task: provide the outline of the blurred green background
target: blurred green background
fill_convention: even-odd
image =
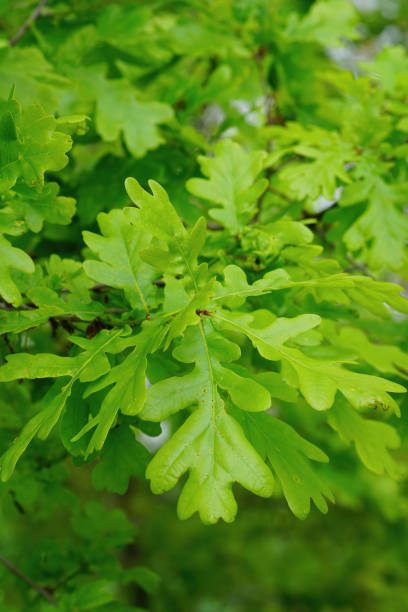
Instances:
[[[0,554],[17,561],[19,568],[41,584],[59,586],[80,572],[105,573],[115,577],[120,564],[126,567],[136,563],[149,569],[135,581],[121,586],[127,599],[154,612],[408,612],[408,498],[405,486],[367,473],[355,459],[339,450],[334,479],[338,503],[324,516],[314,509],[303,523],[293,516],[279,496],[271,500],[260,500],[239,490],[239,516],[233,525],[203,526],[196,517],[186,522],[179,521],[175,512],[177,490],[162,497],[153,497],[146,482],[134,482],[125,496],[98,494],[92,490],[89,467],[76,468],[71,462],[59,462],[60,446],[54,440],[33,444],[32,457],[39,455],[36,479],[22,467],[10,486],[0,485]],[[371,58],[385,46],[392,44],[408,45],[408,0],[354,0],[360,19],[360,39],[331,52],[336,62],[350,68],[357,60]],[[154,175],[157,180],[168,180],[174,193],[187,177],[193,175],[193,155],[183,157],[182,176],[160,177],[162,160],[169,157],[168,144],[150,153],[134,168],[134,159],[106,155],[99,164],[98,172],[108,177],[110,173]],[[53,610],[34,592],[26,593],[25,584],[0,564],[0,611]],[[101,193],[121,207],[124,195],[115,193],[116,184],[82,184],[75,193],[75,180],[73,190],[79,201],[79,215],[82,227],[92,223],[100,207]],[[5,40],[13,35],[37,2],[1,0],[0,19]],[[109,3],[77,1],[54,3],[53,8],[59,16],[70,10],[80,12]],[[286,3],[302,14],[314,3],[299,0]],[[24,389],[10,391],[16,404],[28,401]],[[252,0],[234,2],[235,9],[247,11]],[[10,410],[10,396],[5,396],[0,402],[2,410]],[[97,609],[119,611],[129,609],[115,605]],[[40,27],[28,35],[41,40]],[[78,241],[79,230],[68,237],[68,242]],[[176,145],[169,158],[177,165]],[[50,240],[66,239],[65,234],[51,235]],[[91,175],[94,168],[78,158]],[[400,434],[407,429],[404,421]],[[265,4],[254,0],[253,6]]]
[[[60,468],[45,468],[41,493],[30,488],[30,483],[21,481],[22,492],[16,488],[19,503],[9,495],[3,498],[1,522],[1,554],[19,560],[19,567],[34,579],[50,584],[81,571],[98,568],[114,576],[119,562],[124,568],[138,563],[159,575],[160,582],[149,576],[142,589],[136,585],[122,586],[122,596],[154,612],[305,612],[405,612],[408,604],[408,583],[406,577],[408,562],[408,534],[406,498],[390,480],[368,476],[365,496],[353,490],[352,475],[347,487],[343,483],[343,500],[341,505],[331,506],[327,515],[321,515],[315,508],[304,522],[295,518],[280,499],[263,500],[239,491],[238,498],[240,510],[235,523],[204,526],[197,517],[181,523],[175,512],[177,491],[153,499],[146,483],[135,482],[125,496],[91,494],[90,473],[73,468],[70,475]],[[41,596],[32,596],[30,605],[20,602],[20,582],[0,567],[1,583],[7,596],[1,610],[28,610],[41,602]],[[71,480],[70,486],[82,497],[93,498],[80,510],[62,485],[67,475]],[[47,476],[54,484],[47,494]],[[345,472],[353,472],[353,466],[345,464]],[[59,490],[54,486],[59,477],[62,482]],[[105,610],[122,610],[116,605]]]

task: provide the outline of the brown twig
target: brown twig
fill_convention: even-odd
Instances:
[[[272,92],[263,66],[263,59],[268,52],[268,47],[262,45],[258,50],[254,56],[255,61],[259,74],[261,86],[263,91],[264,99],[265,111],[266,125],[285,125],[285,120],[280,111],[277,102],[278,91]]]
[[[263,46],[259,48],[254,57],[255,61],[259,74],[261,86],[263,91],[265,110],[266,124],[269,125],[272,123],[272,116],[273,96],[270,91],[266,76],[263,67],[262,61],[264,57],[268,51],[267,47]]]
[[[12,573],[24,581],[28,585],[35,590],[51,603],[56,606],[58,601],[45,589],[39,585],[21,571],[5,558],[0,554],[0,562]]]
[[[36,20],[40,16],[45,5],[48,0],[40,0],[37,6],[20,28],[16,34],[10,39],[9,44],[11,46],[15,45],[22,37],[30,26],[32,22]]]
[[[352,256],[348,254],[346,257],[348,261],[352,264],[351,266],[345,269],[345,272],[351,272],[355,270],[357,270],[363,273],[363,275],[367,276],[373,279],[373,280],[377,280],[374,275],[372,275],[364,264],[361,264],[356,261]]]
[[[13,347],[7,334],[8,333],[4,333],[3,336],[5,342],[7,346],[10,353],[14,353],[15,352]]]

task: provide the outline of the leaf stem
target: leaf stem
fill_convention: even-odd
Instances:
[[[71,389],[74,383],[80,376],[83,371],[96,356],[102,352],[103,352],[107,345],[108,345],[112,342],[123,333],[123,329],[119,329],[109,338],[94,352],[89,356],[86,360],[77,370],[73,375],[70,381],[60,390],[63,392],[68,389]]]
[[[211,420],[214,427],[215,425],[215,420],[216,398],[216,386],[211,359],[210,353],[203,324],[200,318],[199,324],[199,328],[202,339],[207,362],[208,372],[209,377],[211,386]]]

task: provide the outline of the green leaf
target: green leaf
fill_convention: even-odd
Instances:
[[[136,415],[142,410],[146,395],[146,385],[145,380],[148,354],[155,351],[160,344],[164,334],[160,321],[146,321],[143,330],[138,335],[123,339],[127,343],[121,346],[122,350],[128,346],[135,346],[134,350],[120,363],[112,368],[109,372],[87,388],[85,396],[89,395],[107,387],[111,387],[105,396],[98,413],[88,421],[72,439],[74,443],[90,430],[95,429],[90,439],[86,452],[86,457],[95,450],[100,450],[102,447],[119,411],[128,415]]]
[[[4,191],[13,187],[18,178],[22,178],[27,185],[34,186],[41,189],[44,183],[44,171],[49,170],[59,170],[67,164],[68,160],[66,153],[71,149],[72,141],[68,135],[56,130],[57,124],[55,118],[49,115],[39,106],[29,106],[23,111],[18,103],[13,98],[0,104],[0,191]]]
[[[103,261],[88,259],[84,264],[85,273],[94,281],[124,290],[126,296],[132,308],[144,308],[148,314],[149,308],[147,301],[153,292],[152,282],[155,277],[155,273],[150,266],[143,262],[140,257],[140,252],[150,244],[151,237],[138,223],[138,212],[132,208],[126,208],[122,210],[113,210],[108,213],[99,213],[98,222],[102,235],[86,231],[82,233],[87,246]]]
[[[250,252],[260,257],[264,262],[267,257],[274,258],[281,253],[285,246],[290,245],[306,244],[312,242],[313,238],[313,234],[309,228],[303,223],[289,220],[280,220],[274,222],[263,224],[258,223],[249,225],[244,229],[242,237],[242,245],[246,252]]]
[[[382,474],[386,472],[393,478],[398,478],[402,476],[401,468],[395,461],[390,454],[388,449],[394,449],[398,448],[400,444],[399,437],[395,429],[389,424],[363,418],[349,406],[346,403],[342,402],[332,408],[328,416],[328,423],[335,429],[346,444],[354,443],[358,454],[363,463],[371,470],[378,474]]]
[[[302,19],[296,19],[297,14],[292,12],[287,34],[293,40],[301,40],[317,42],[326,47],[337,47],[344,44],[343,38],[352,39],[360,38],[355,27],[357,20],[357,12],[353,5],[344,0],[333,0],[329,3],[321,0],[313,4],[307,14]]]
[[[401,286],[388,282],[378,282],[369,277],[359,276],[355,276],[353,280],[354,287],[346,290],[352,304],[354,301],[376,315],[385,318],[390,318],[390,313],[385,304],[387,304],[396,310],[402,313],[408,313],[408,299],[401,294],[405,290]]]
[[[310,501],[313,500],[316,506],[321,512],[326,513],[328,509],[325,497],[332,501],[334,499],[329,487],[312,468],[309,459],[326,462],[328,458],[321,450],[300,436],[291,426],[267,413],[257,414],[252,414],[234,411],[234,416],[242,426],[248,438],[263,459],[267,457],[282,486],[283,491],[292,512],[299,518],[304,519],[310,513]]]
[[[312,245],[304,247],[289,247],[284,250],[283,256],[289,264],[285,266],[285,270],[292,280],[286,285],[295,289],[298,288],[297,297],[299,301],[310,292],[318,302],[325,300],[329,302],[335,302],[349,306],[358,304],[370,312],[383,318],[390,318],[390,313],[386,304],[401,312],[408,313],[408,299],[402,295],[403,287],[389,282],[379,282],[368,276],[356,275],[342,273],[339,263],[333,259],[321,258],[322,248],[316,245]]]
[[[115,353],[134,343],[134,338],[125,338],[130,334],[130,329],[103,330],[91,340],[79,337],[71,337],[71,341],[85,350],[74,357],[61,357],[57,355],[44,353],[38,354],[21,353],[8,355],[6,365],[0,367],[0,381],[9,381],[24,378],[30,379],[66,376],[71,377],[69,387],[78,379],[83,382],[93,381],[109,371],[110,365],[106,352]]]
[[[101,579],[92,582],[88,582],[79,587],[69,598],[69,605],[72,606],[71,609],[92,610],[101,606],[106,603],[114,601],[115,597],[115,584],[112,582],[105,579]]]
[[[68,295],[60,298],[54,291],[45,287],[35,287],[26,292],[27,296],[37,307],[31,310],[22,310],[6,311],[0,312],[0,333],[20,333],[25,330],[41,325],[48,321],[52,317],[62,317],[75,316],[84,321],[90,321],[103,313],[104,309],[102,305],[96,302],[86,301],[86,294],[84,301],[73,295]]]
[[[129,51],[129,47],[135,46],[135,33],[142,34],[142,28],[152,19],[152,11],[150,7],[144,6],[125,7],[120,5],[107,5],[98,13],[97,28],[97,32],[100,39],[108,42],[113,45],[118,46],[118,48]]]
[[[62,443],[69,453],[74,457],[80,456],[85,454],[86,447],[89,441],[86,436],[75,442],[72,442],[72,439],[79,430],[87,423],[90,410],[90,402],[83,399],[83,385],[74,385],[70,396],[67,400],[66,407],[60,420],[59,431]]]
[[[200,274],[197,268],[197,258],[204,244],[206,233],[206,220],[201,216],[190,231],[186,229],[175,209],[171,203],[165,190],[156,181],[149,181],[149,185],[152,195],[143,189],[135,178],[126,178],[125,184],[128,195],[138,208],[135,212],[135,217],[143,229],[162,242],[160,246],[147,249],[140,253],[143,259],[161,271],[176,273],[180,271],[179,266],[190,278],[197,291],[196,276]],[[206,268],[204,263],[202,268]]]
[[[149,149],[154,149],[163,141],[158,128],[160,124],[167,123],[173,118],[173,111],[169,105],[156,101],[144,100],[127,79],[106,79],[104,67],[96,69],[94,67],[77,71],[74,75],[86,86],[88,94],[95,98],[96,104],[96,128],[102,139],[109,142],[114,141],[122,134],[127,147],[134,157],[143,157]]]
[[[231,488],[232,482],[237,482],[257,495],[268,497],[272,494],[273,479],[269,470],[246,439],[239,424],[224,411],[219,396],[214,396],[209,404],[195,411],[165,445],[158,452],[149,465],[146,475],[151,481],[152,491],[157,494],[172,489],[182,475],[189,469],[189,476],[180,496],[178,504],[178,514],[181,519],[188,518],[197,511],[204,523],[215,523],[221,518],[227,522],[233,521],[238,510]]]
[[[186,238],[187,233],[178,214],[171,203],[165,190],[156,182],[152,180],[149,183],[152,194],[143,189],[136,179],[130,177],[125,180],[126,191],[133,202],[139,209],[139,211],[133,211],[140,217],[140,222],[146,231],[166,243],[166,244],[173,240],[182,240]]]
[[[214,151],[215,157],[199,157],[200,168],[207,179],[191,178],[187,183],[187,188],[193,195],[216,204],[222,208],[213,208],[209,210],[210,216],[234,234],[239,235],[247,223],[253,216],[257,209],[257,201],[267,187],[267,179],[257,177],[263,169],[266,155],[263,151],[255,151],[247,153],[235,142],[228,140],[222,140],[216,146]]]
[[[24,560],[24,572],[54,595],[62,612],[87,609],[130,611],[133,587],[144,583],[143,570],[128,573],[118,564],[113,548],[126,546],[134,540],[134,529],[119,510],[111,513],[92,503],[83,513],[72,495],[68,453],[85,472],[95,460],[93,479],[109,505],[109,491],[125,492],[132,474],[141,476],[149,455],[138,443],[139,430],[156,453],[147,470],[154,491],[180,490],[179,513],[184,518],[198,511],[207,523],[235,518],[235,482],[261,495],[270,496],[275,476],[294,514],[304,518],[313,502],[324,512],[331,497],[324,474],[342,504],[358,508],[367,498],[388,518],[397,518],[404,510],[396,483],[369,475],[326,423],[330,423],[374,471],[395,474],[400,470],[391,455],[399,428],[389,429],[400,409],[392,394],[404,391],[395,381],[408,377],[406,300],[407,258],[408,55],[402,45],[385,45],[372,62],[360,64],[365,76],[354,69],[361,49],[375,49],[384,24],[397,24],[404,38],[404,1],[389,0],[396,15],[357,11],[350,0],[202,2],[91,2],[53,2],[37,8],[38,0],[0,1],[0,224],[0,347],[10,355],[0,363],[0,441],[4,451],[2,477],[7,478],[32,440],[32,448],[11,484],[0,487],[7,518],[22,512],[42,519],[37,546],[23,545],[35,555]],[[12,594],[6,580],[3,599],[13,608],[55,608],[24,589]],[[74,548],[56,540],[45,520],[54,512],[69,530],[67,510],[73,510]],[[308,440],[317,442],[332,457],[329,466],[317,465],[327,457]],[[78,477],[78,499],[93,495]],[[10,525],[2,531],[19,536],[25,531]],[[361,37],[362,42],[340,52],[337,48]],[[25,29],[35,8],[43,10]]]
[[[294,122],[289,122],[285,127],[275,126],[268,129],[270,136],[274,137],[276,150],[269,156],[268,165],[273,165],[289,152],[297,157],[289,164],[283,164],[283,168],[274,175],[271,185],[281,192],[288,193],[295,199],[301,201],[306,200],[313,211],[313,204],[318,197],[322,196],[329,200],[334,200],[336,189],[340,181],[348,183],[350,178],[344,166],[355,159],[356,154],[350,143],[344,141],[338,132],[328,130],[315,126],[306,127]]]
[[[146,448],[136,440],[135,435],[126,425],[121,425],[113,429],[109,434],[102,450],[100,460],[92,472],[92,480],[94,487],[98,490],[107,489],[109,492],[123,494],[127,491],[131,475],[143,479],[150,455]]]
[[[230,265],[225,267],[223,272],[224,280],[223,284],[218,283],[215,297],[212,301],[222,303],[231,308],[237,308],[243,304],[247,297],[260,295],[287,287],[291,287],[293,284],[288,274],[282,269],[277,269],[267,273],[263,278],[256,281],[251,285],[247,283],[247,277],[244,271],[238,266],[234,265]]]
[[[34,272],[34,264],[30,256],[20,249],[13,247],[10,242],[0,235],[0,258],[1,262],[0,277],[0,294],[6,302],[10,303],[17,307],[21,304],[22,300],[21,294],[18,287],[14,281],[10,272],[14,269],[30,274]]]
[[[261,372],[254,375],[254,379],[269,391],[272,398],[276,398],[290,403],[294,403],[298,400],[298,395],[297,391],[283,380],[280,374],[267,371],[269,372]]]
[[[371,342],[365,333],[361,330],[350,327],[342,327],[339,332],[335,337],[335,342],[342,346],[346,347],[357,354],[359,359],[366,362],[378,371],[401,376],[408,377],[408,355],[397,346],[387,345]]]
[[[59,225],[69,225],[74,214],[76,202],[74,198],[61,196],[58,195],[60,188],[58,184],[52,182],[44,185],[40,192],[24,184],[16,185],[13,190],[13,197],[8,202],[11,208],[15,210],[17,214],[24,219],[29,230],[37,233],[43,228],[44,221]]]
[[[164,303],[165,310],[169,309],[169,311],[176,310],[180,311],[170,320],[167,330],[167,334],[164,349],[168,348],[173,340],[182,334],[187,327],[199,323],[199,311],[206,306],[211,301],[214,294],[214,279],[211,280],[190,297],[187,293],[181,294],[180,289],[176,289],[177,281],[167,277],[166,282],[166,299]]]
[[[387,46],[380,51],[372,62],[361,62],[359,63],[362,68],[369,72],[371,78],[379,81],[384,89],[389,93],[394,94],[398,94],[406,90],[406,74],[408,70],[408,57],[406,49],[401,45]]]
[[[130,330],[120,329],[118,330],[103,330],[91,340],[76,337],[71,340],[86,350],[76,357],[62,357],[46,354],[31,355],[22,353],[9,355],[7,359],[7,364],[0,368],[0,381],[16,380],[20,378],[64,377],[53,385],[40,402],[40,406],[45,406],[40,411],[26,423],[20,435],[5,453],[1,461],[2,467],[1,478],[6,481],[12,474],[16,463],[31,441],[37,435],[41,438],[46,438],[60,418],[75,381],[89,382],[101,376],[111,368],[106,355],[108,351],[112,353],[121,351],[134,341],[127,338]],[[66,377],[70,377],[68,383]]]
[[[400,410],[395,400],[386,392],[405,392],[405,388],[400,385],[379,377],[360,374],[350,371],[335,363],[311,358],[304,354],[299,349],[285,346],[288,339],[294,338],[303,332],[314,327],[319,324],[320,318],[315,315],[304,315],[291,319],[281,318],[264,327],[253,326],[255,321],[253,315],[237,313],[228,313],[224,310],[222,315],[215,313],[214,318],[233,329],[238,329],[249,338],[262,357],[269,360],[282,360],[290,366],[291,383],[298,388],[311,406],[317,410],[327,410],[332,406],[338,389],[355,407],[373,406],[379,404],[386,410],[390,409],[398,415]]]
[[[368,263],[371,269],[376,270],[390,269],[395,270],[401,270],[407,260],[407,255],[405,242],[408,234],[408,217],[395,205],[405,203],[407,195],[407,188],[403,189],[398,185],[387,185],[382,179],[367,180],[367,188],[364,195],[361,191],[360,198],[368,199],[368,205],[365,212],[353,223],[345,233],[343,238],[348,248],[353,252],[363,250],[364,258]],[[350,196],[348,199],[342,199],[344,205],[355,202]]]
[[[0,51],[0,95],[3,99],[7,99],[13,83],[19,98],[24,105],[35,103],[42,105],[47,112],[54,113],[57,109],[64,88],[69,87],[69,81],[53,70],[52,64],[46,60],[43,54],[38,47],[8,46]]]
[[[61,415],[70,392],[70,387],[66,386],[62,386],[62,382],[58,381],[49,390],[40,403],[41,410],[26,423],[19,435],[0,459],[0,470],[1,478],[3,482],[9,479],[13,473],[17,462],[35,436],[37,436],[42,439],[46,438],[59,419]]]
[[[178,510],[180,518],[187,518],[197,511],[204,522],[213,524],[220,518],[228,522],[234,519],[237,509],[230,485],[235,481],[257,494],[266,497],[271,495],[273,480],[268,469],[245,438],[241,429],[234,419],[225,412],[219,389],[226,389],[234,403],[245,410],[266,409],[269,405],[269,393],[251,378],[244,378],[219,364],[218,359],[230,360],[239,357],[239,349],[235,344],[217,335],[209,335],[208,340],[202,324],[188,329],[182,344],[175,349],[175,358],[188,363],[194,361],[197,367],[181,379],[174,377],[155,384],[149,391],[141,417],[150,420],[159,421],[173,413],[193,405],[199,406],[170,439],[156,454],[149,465],[146,475],[151,481],[152,492],[159,493],[171,489],[185,472],[189,469],[189,477],[180,496]]]
[[[133,581],[144,589],[147,593],[152,594],[156,593],[160,584],[161,580],[160,576],[159,576],[148,568],[143,566],[136,566],[126,570],[125,576],[125,582],[127,583]]]
[[[195,363],[194,369],[189,373],[181,377],[177,376],[167,378],[153,385],[148,390],[145,404],[140,414],[141,418],[152,421],[160,421],[185,408],[195,405],[209,407],[216,388],[224,389],[230,396],[234,404],[244,410],[255,411],[266,410],[270,405],[270,396],[268,391],[248,374],[244,376],[221,364],[237,360],[241,353],[238,345],[212,330],[207,326],[204,331],[201,321],[198,325],[188,328],[180,344],[174,349],[173,354],[176,359],[183,363]]]
[[[90,299],[88,290],[94,285],[94,282],[86,276],[83,267],[82,262],[72,259],[59,257],[57,254],[52,254],[48,260],[44,262],[44,267],[52,289],[64,292],[68,291],[78,299],[84,301]]]
[[[82,538],[91,549],[96,541],[104,541],[108,550],[113,546],[118,546],[123,547],[133,542],[135,537],[135,525],[128,520],[123,510],[117,507],[108,511],[103,505],[95,500],[86,501],[85,507],[83,512],[76,512],[71,520],[74,532]]]

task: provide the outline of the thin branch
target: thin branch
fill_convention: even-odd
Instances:
[[[101,283],[95,285],[89,290],[93,291],[97,291],[96,292],[105,290],[109,289],[109,286],[105,284]],[[66,291],[68,291],[67,289]]]
[[[7,312],[24,311],[32,310],[36,310],[37,309],[35,305],[23,304],[22,304],[17,308],[15,308],[4,302],[0,302],[0,310],[3,310]]]
[[[289,204],[293,204],[293,200],[291,200],[291,198],[281,191],[275,188],[270,186],[269,189],[271,192],[288,202]]]
[[[4,333],[3,336],[5,342],[11,354],[15,352],[13,347],[11,343],[7,333]]]
[[[20,28],[16,34],[10,39],[9,44],[11,46],[15,45],[22,37],[30,26],[32,22],[33,22],[40,16],[45,5],[48,0],[40,0],[37,6]]]
[[[351,272],[355,270],[358,270],[364,274],[364,275],[369,277],[373,279],[373,280],[377,280],[374,275],[372,275],[364,264],[361,264],[356,261],[350,254],[346,255],[347,260],[351,263],[351,266],[345,269],[346,272]]]
[[[56,606],[58,601],[45,589],[39,585],[21,571],[0,554],[0,562],[12,573],[23,580],[25,583],[35,590],[51,603]]]
[[[273,125],[277,124],[281,125],[285,125],[285,119],[280,112],[277,102],[277,92],[272,92],[265,73],[263,63],[263,59],[268,52],[268,46],[261,46],[254,56],[255,61],[259,74],[261,86],[263,91],[265,110],[266,125]]]

